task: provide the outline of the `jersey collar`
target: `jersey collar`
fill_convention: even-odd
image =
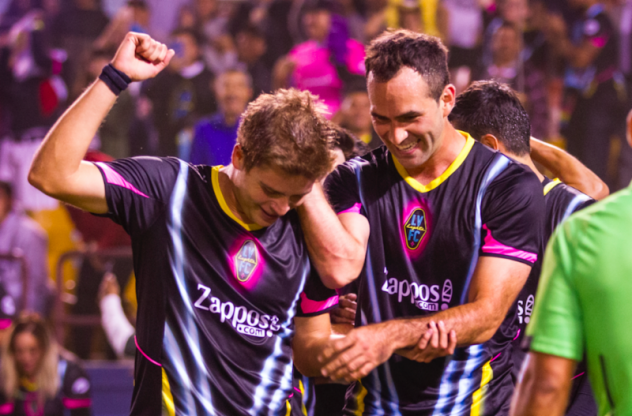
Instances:
[[[561,183],[560,179],[557,178],[552,181],[546,184],[543,189],[544,195],[545,197],[553,188]]]
[[[436,188],[449,178],[463,163],[469,154],[475,142],[475,141],[467,132],[457,131],[466,138],[466,143],[460,152],[457,157],[443,173],[426,185],[422,184],[408,174],[408,173],[401,163],[391,154],[393,161],[398,172],[403,179],[413,188],[419,192],[424,193],[428,192]]]
[[[218,165],[220,166],[212,166],[212,185],[214,193],[220,206],[225,214],[227,215],[245,229],[249,231],[256,231],[264,228],[257,224],[248,224],[239,219],[229,208],[223,195],[219,183],[219,170],[224,166]]]

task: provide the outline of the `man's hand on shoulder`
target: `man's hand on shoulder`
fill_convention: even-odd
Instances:
[[[116,69],[124,73],[134,81],[141,81],[155,77],[159,73],[168,65],[175,53],[165,45],[153,39],[148,35],[139,33],[129,32],[119,47],[111,63]]]

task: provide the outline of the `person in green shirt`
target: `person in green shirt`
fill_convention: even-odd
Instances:
[[[627,188],[575,214],[556,230],[547,248],[533,316],[526,332],[531,339],[529,355],[524,365],[521,379],[512,402],[511,416],[541,415],[552,416],[564,414],[572,377],[576,364],[586,355],[589,376],[599,408],[599,415],[632,415],[632,333],[630,326],[632,313],[632,185]],[[632,146],[632,110],[628,116],[628,141]]]

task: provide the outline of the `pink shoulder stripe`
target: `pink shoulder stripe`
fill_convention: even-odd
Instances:
[[[139,352],[148,360],[152,363],[160,367],[162,367],[162,365],[156,361],[150,358],[140,347],[137,341],[137,339],[135,335],[134,338],[135,344]]]
[[[489,253],[502,255],[516,258],[527,261],[534,264],[537,259],[537,254],[528,252],[510,247],[503,244],[493,238],[491,230],[484,223],[483,227],[487,232],[482,249],[483,253]]]
[[[90,398],[78,399],[67,398],[63,398],[62,401],[63,405],[68,409],[74,409],[91,407],[92,406],[92,402]]]
[[[0,406],[0,415],[8,415],[13,413],[14,411],[14,403],[6,403],[1,405]]]
[[[121,175],[106,164],[101,162],[94,163],[99,166],[103,170],[107,183],[115,185],[120,186],[146,198],[150,198],[148,196],[139,190],[125,179]]]
[[[301,308],[303,313],[309,314],[325,310],[333,306],[338,304],[339,300],[338,296],[334,296],[330,298],[323,301],[315,301],[308,299],[304,292],[301,295]]]
[[[349,213],[360,213],[362,205],[360,203],[356,203],[351,207],[345,210],[338,213],[338,214]]]

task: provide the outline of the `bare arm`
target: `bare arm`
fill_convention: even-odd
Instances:
[[[82,161],[89,145],[101,124],[116,100],[116,96],[103,81],[97,80],[86,91],[62,116],[49,132],[34,157],[29,174],[29,182],[35,187],[48,195],[94,213],[106,213],[108,209],[105,197],[105,187],[100,173],[97,167],[91,163]],[[112,62],[113,66],[126,74],[134,81],[148,79],[158,74],[169,63],[174,51],[168,50],[166,46],[153,40],[147,35],[128,33]]]
[[[365,217],[357,213],[343,213],[337,216],[326,199],[321,185],[316,184],[313,190],[302,205],[298,209],[299,216],[312,263],[316,268],[324,284],[328,287],[333,289],[342,287],[350,283],[358,277],[364,264],[370,229],[368,221]]]
[[[560,416],[565,414],[574,370],[576,365],[576,361],[556,356],[535,352],[530,352],[523,366],[521,380],[513,397],[510,416]]]
[[[482,343],[490,339],[498,329],[505,318],[509,309],[525,283],[530,271],[530,266],[509,259],[492,257],[481,257],[475,271],[469,292],[469,302],[427,317],[393,320],[354,329],[344,339],[332,341],[323,351],[321,358],[326,364],[323,369],[323,375],[335,378],[356,379],[364,376],[374,368],[385,362],[395,351],[416,346],[430,328],[430,322],[444,321],[445,332],[455,331],[459,346],[464,346]],[[422,356],[416,361],[424,361]]]
[[[531,147],[531,158],[549,170],[564,183],[575,188],[596,200],[600,200],[609,195],[609,188],[599,177],[574,157],[560,148],[531,137],[530,143]]]
[[[333,336],[338,338],[342,335],[333,335],[329,314],[322,314],[314,317],[297,317],[294,319],[295,329],[295,333],[292,344],[294,360],[294,363],[299,371],[304,375],[310,377],[319,377],[322,364],[317,359],[320,352]]]

